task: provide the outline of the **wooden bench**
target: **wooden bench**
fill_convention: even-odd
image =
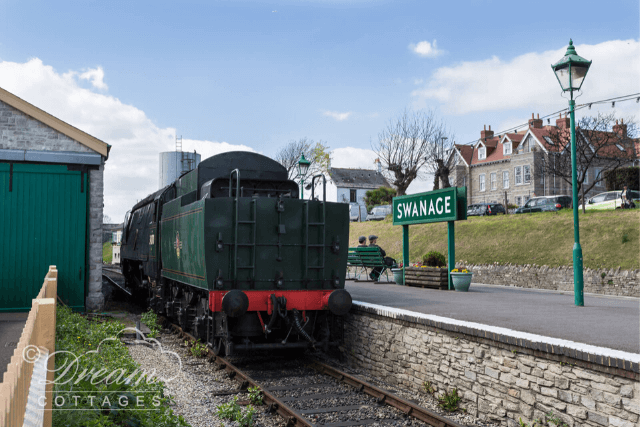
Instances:
[[[360,275],[363,271],[367,276],[367,270],[364,266],[362,261],[355,247],[351,247],[353,248],[348,248],[347,273],[347,279],[351,278],[349,273],[351,273],[350,268],[354,268],[353,274],[355,279],[359,281]]]
[[[372,281],[379,282],[383,274],[385,274],[388,282],[390,282],[388,271],[390,267],[385,264],[384,259],[379,248],[375,247],[357,247],[355,248],[349,248],[348,266],[352,266],[358,268],[357,272],[356,281]],[[368,279],[370,273],[373,269],[378,267],[381,268],[380,274],[378,275],[377,280],[359,280],[360,275],[364,271]]]

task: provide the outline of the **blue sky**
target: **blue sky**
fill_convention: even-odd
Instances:
[[[125,211],[120,207],[157,186],[157,152],[167,150],[176,132],[205,155],[239,145],[271,156],[290,140],[303,137],[324,140],[334,151],[334,165],[359,167],[372,162],[365,152],[388,120],[406,108],[435,108],[462,144],[477,138],[484,124],[492,124],[495,130],[525,122],[532,112],[547,114],[566,106],[549,65],[561,57],[571,36],[580,55],[595,61],[583,88],[585,101],[639,92],[638,73],[639,2],[635,1],[569,3],[546,2],[307,1],[97,2],[40,2],[3,0],[0,4],[0,86],[114,146],[112,158],[108,161],[105,209],[110,216],[120,217]],[[122,181],[135,155],[140,170],[126,176],[135,186]],[[627,70],[619,65],[625,55],[636,57]],[[622,110],[621,115],[636,114],[635,109]]]

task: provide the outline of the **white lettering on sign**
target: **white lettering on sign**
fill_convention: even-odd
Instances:
[[[411,202],[409,203],[404,205],[404,211],[405,217],[409,217],[411,214],[411,207],[412,203]]]
[[[413,209],[412,216],[416,216],[420,215],[418,213],[418,208],[417,203],[414,203]]]
[[[427,208],[427,200],[414,201],[412,202],[398,203],[397,208],[397,219],[416,217],[424,217],[437,214],[437,215],[448,214],[452,214],[451,196],[442,197],[436,198],[434,204],[434,199],[429,200],[429,205]]]
[[[440,198],[436,199],[436,211],[438,215],[442,214],[443,210],[442,205],[441,207],[442,199],[443,198]]]
[[[431,215],[433,213],[435,213],[435,211],[433,203],[433,198],[430,202],[430,205],[428,214]]]
[[[420,215],[422,216],[426,216],[427,214],[427,207],[426,200],[421,200],[420,203]]]
[[[402,205],[400,202],[397,207],[398,213],[398,219],[401,219],[402,217]]]
[[[450,196],[446,196],[448,197],[445,197],[445,213],[451,213],[450,202],[451,197]]]

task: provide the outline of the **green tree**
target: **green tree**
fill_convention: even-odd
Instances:
[[[396,195],[396,190],[388,187],[381,187],[375,190],[370,190],[365,193],[365,203],[367,206],[367,210],[370,211],[375,205],[391,204],[393,199]]]

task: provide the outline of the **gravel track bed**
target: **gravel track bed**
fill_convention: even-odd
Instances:
[[[305,385],[299,388],[271,391],[279,398],[303,397],[319,394],[331,395],[325,398],[294,400],[286,401],[287,405],[296,410],[361,405],[360,409],[337,412],[309,414],[304,416],[311,422],[320,424],[369,419],[376,421],[370,426],[411,426],[420,427],[428,425],[419,420],[409,417],[393,407],[377,404],[376,399],[363,393],[355,393],[354,389],[328,376],[319,374],[314,370],[301,365],[298,359],[257,356],[245,358],[235,358],[230,361],[254,378],[266,388],[285,386]],[[158,376],[172,379],[165,382],[166,393],[174,398],[173,411],[182,416],[192,427],[217,426],[234,426],[238,424],[218,418],[216,414],[217,406],[232,401],[236,395],[239,401],[249,401],[248,393],[233,394],[224,396],[213,396],[214,392],[238,389],[238,382],[229,379],[224,370],[218,370],[204,359],[193,358],[184,344],[184,340],[164,332],[159,338],[164,353],[147,344],[129,345],[130,354],[145,370],[157,372]],[[368,375],[364,371],[349,367],[333,359],[325,358],[325,362],[355,376],[461,424],[470,426],[493,427],[498,425],[480,422],[477,418],[463,412],[447,413],[440,409],[435,398],[424,392],[405,391]],[[284,426],[284,421],[280,416],[267,413],[265,406],[256,407],[255,425],[269,427]],[[166,352],[177,352],[182,362],[182,366],[176,362],[176,357]]]
[[[172,379],[165,382],[165,393],[173,397],[174,403],[172,408],[175,413],[183,416],[192,427],[233,426],[238,424],[228,420],[220,419],[216,414],[216,406],[232,401],[236,395],[239,401],[248,401],[249,397],[247,393],[234,394],[225,396],[213,396],[214,392],[219,391],[234,390],[238,388],[238,382],[229,379],[224,370],[216,370],[214,364],[209,363],[204,359],[197,359],[191,356],[184,344],[184,340],[170,334],[162,333],[158,339],[161,343],[163,354],[157,347],[141,344],[128,346],[129,352],[137,363],[148,372],[155,370],[158,376]],[[278,427],[285,426],[281,416],[265,413],[266,406],[256,407],[255,426],[262,427]],[[174,352],[179,355],[182,362],[182,366],[176,361],[176,357],[165,352]]]

